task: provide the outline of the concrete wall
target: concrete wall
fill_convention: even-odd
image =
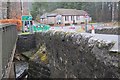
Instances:
[[[0,50],[0,54],[1,56],[0,61],[2,61],[2,63],[0,65],[3,67],[0,67],[1,69],[0,70],[1,70],[3,75],[5,75],[5,72],[8,67],[8,63],[11,59],[12,56],[11,55],[14,47],[16,43],[17,38],[17,34],[16,25],[10,24],[1,24],[0,27],[0,41],[1,45]]]
[[[49,66],[51,74],[50,77],[53,78],[114,78],[120,78],[120,72],[118,72],[118,63],[120,59],[118,55],[119,54],[114,55],[109,53],[109,50],[112,45],[113,47],[113,44],[112,43],[108,43],[103,41],[95,40],[91,38],[84,36],[81,34],[77,33],[73,33],[57,32],[53,32],[50,31],[41,33],[43,32],[37,33],[35,34],[36,42],[38,49],[41,45],[45,44],[45,45],[47,49],[49,60]],[[36,71],[39,73],[39,70]],[[32,73],[31,74],[32,76]],[[39,78],[39,75],[38,76]]]

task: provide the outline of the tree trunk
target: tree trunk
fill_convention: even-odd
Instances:
[[[7,19],[10,19],[10,4],[9,0],[8,0],[7,5]]]
[[[112,4],[112,22],[114,22],[114,1]]]
[[[105,21],[104,16],[105,18],[104,13],[104,2],[102,2],[102,21]]]
[[[119,21],[120,15],[119,16],[120,12],[120,5],[119,4],[120,2],[118,2],[117,5],[117,21]]]

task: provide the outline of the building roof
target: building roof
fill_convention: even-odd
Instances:
[[[44,13],[41,17],[40,15],[40,19],[45,19],[48,14],[49,16],[49,13]]]
[[[59,14],[57,13],[51,13],[46,16],[48,17],[57,16]]]
[[[80,15],[81,16],[88,15],[88,13],[87,12],[83,10],[71,9],[57,9],[53,11],[48,15],[47,16],[56,16],[57,14],[64,15]],[[53,15],[53,14],[54,14],[55,15]]]
[[[71,15],[75,16],[73,15],[77,16],[75,15],[82,16],[89,15],[86,11],[82,10],[72,9],[59,9],[61,8],[57,9],[49,13],[46,13],[44,14],[39,18],[44,19],[47,17],[54,17],[58,15],[58,14],[61,15],[65,15],[63,16],[67,15]]]

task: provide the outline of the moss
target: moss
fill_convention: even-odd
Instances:
[[[44,45],[40,46],[40,47],[32,57],[30,57],[30,60],[34,60],[32,61],[36,60],[42,62],[46,64],[48,64],[48,53],[47,53],[45,45]]]

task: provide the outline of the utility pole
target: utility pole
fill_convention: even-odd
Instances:
[[[20,0],[21,6],[21,15],[22,27],[22,32],[24,32],[24,26],[25,22],[23,21],[22,21],[23,9],[23,2],[24,1]]]
[[[20,0],[21,10],[21,17],[23,14],[23,2],[24,1]]]
[[[85,16],[85,32],[87,32],[87,25],[88,21],[87,18],[88,20],[88,15],[86,13]]]

